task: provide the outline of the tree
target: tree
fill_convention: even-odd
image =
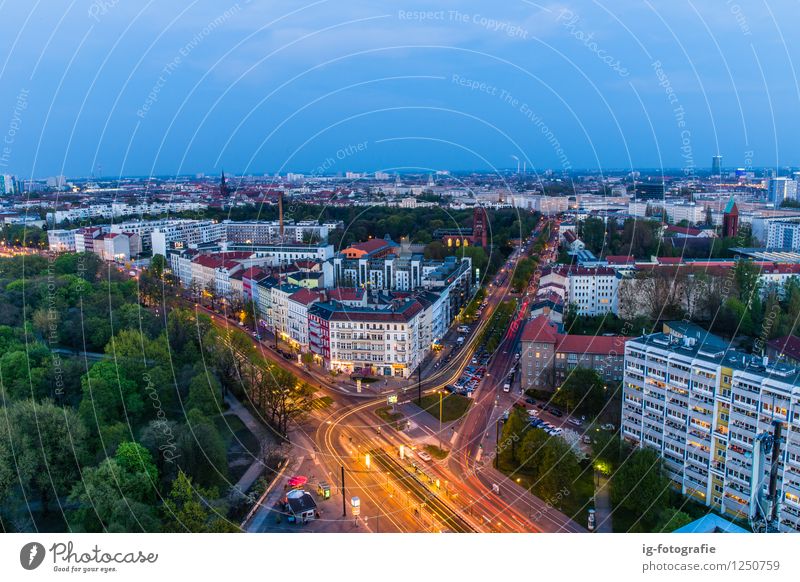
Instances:
[[[524,434],[529,428],[529,421],[525,408],[515,407],[509,412],[509,417],[503,424],[500,441],[498,444],[499,453],[497,459],[497,464],[498,468],[515,469],[519,466],[518,449],[518,444],[523,438]]]
[[[38,403],[32,400],[22,400],[0,410],[0,500],[9,495],[11,489],[21,485],[27,499],[37,498],[41,501],[43,510],[47,511],[50,501],[67,494],[71,485],[79,476],[79,468],[84,459],[86,431],[78,416],[72,409],[59,407],[49,400]]]
[[[620,466],[613,475],[611,486],[611,498],[614,505],[624,508],[633,513],[645,524],[652,526],[666,505],[669,491],[669,482],[662,474],[662,461],[658,454],[650,449],[638,449],[629,456]]]
[[[79,413],[85,424],[90,431],[96,434],[104,427],[114,422],[124,422],[131,426],[137,426],[144,413],[144,400],[136,383],[122,374],[118,367],[111,361],[104,360],[96,363],[82,379],[83,398],[79,407]]]
[[[169,533],[228,533],[241,531],[238,526],[224,518],[225,508],[215,507],[210,501],[218,496],[215,489],[205,489],[193,485],[192,480],[183,471],[179,471],[177,476],[172,485],[169,496],[165,499],[162,511],[163,531]]]
[[[176,440],[177,446],[176,461],[179,467],[198,483],[204,486],[214,486],[226,483],[228,477],[227,454],[224,441],[214,423],[198,410],[190,410],[187,416],[187,421],[178,431]]]
[[[668,507],[663,510],[660,515],[657,524],[653,529],[653,533],[671,533],[680,528],[692,522],[692,518],[686,513],[676,508]]]
[[[598,256],[603,250],[605,242],[605,224],[602,218],[589,217],[582,223],[582,239],[588,249]]]
[[[78,506],[69,518],[70,530],[92,532],[157,532],[160,528],[156,507],[158,475],[149,452],[139,444],[128,442],[120,445],[115,456],[104,460],[98,467],[84,468],[81,482],[74,485],[69,501]]]
[[[759,282],[760,270],[751,260],[737,260],[734,269],[734,279],[740,300],[745,304],[749,304],[753,297],[758,292]]]
[[[605,382],[597,372],[591,369],[578,367],[571,371],[563,383],[556,392],[552,401],[559,406],[565,407],[570,411],[588,415],[594,417],[601,411],[605,403]]]
[[[158,279],[162,279],[167,265],[166,259],[163,255],[159,254],[154,254],[151,260],[148,270]]]
[[[189,392],[185,408],[188,410],[194,409],[198,409],[205,415],[210,417],[221,413],[223,409],[222,391],[220,383],[213,371],[209,370],[200,370],[192,379],[189,385]]]
[[[542,498],[555,498],[562,489],[570,490],[580,473],[578,461],[569,445],[562,438],[552,438],[541,430],[530,430],[525,433],[519,448],[519,466],[521,471],[533,478],[533,491]]]

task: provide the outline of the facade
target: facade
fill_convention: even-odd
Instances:
[[[766,226],[766,248],[770,249],[793,250],[800,250],[800,219],[786,219],[784,220],[773,220],[768,222]]]
[[[100,256],[101,259],[108,261],[126,261],[137,255],[141,252],[138,235],[130,233],[115,233],[111,232],[104,235],[93,242],[93,251]]]
[[[76,231],[74,230],[52,229],[54,230],[48,230],[48,245],[50,250],[54,252],[76,252],[76,245],[75,241],[76,237]]]
[[[281,223],[277,221],[254,221],[238,222],[226,220],[222,222],[224,241],[235,243],[262,245],[268,245],[281,242],[292,242],[296,243],[311,242],[326,242],[331,231],[344,225],[340,222],[320,224],[316,221],[283,221],[283,238],[281,238]]]
[[[424,306],[414,298],[392,300],[384,305],[365,307],[352,307],[336,302],[316,302],[309,310],[309,330],[310,350],[321,358],[328,369],[344,372],[403,377],[408,378],[421,362],[429,346],[422,346],[420,339],[420,328]]]
[[[567,308],[574,308],[578,310],[578,314],[592,316],[615,312],[616,306],[617,291],[621,277],[613,267],[589,267],[557,265],[543,269],[539,285],[544,288],[551,284],[563,287],[566,291]]]
[[[753,481],[753,448],[759,436],[772,430],[771,422],[778,420],[785,427],[778,473],[779,514],[781,531],[800,531],[800,384],[796,368],[734,351],[727,343],[692,324],[680,322],[665,325],[664,331],[626,341],[622,412],[622,437],[637,446],[650,448],[661,454],[667,476],[681,492],[724,514],[745,519],[750,509]]]
[[[579,367],[594,370],[608,383],[618,383],[622,381],[625,340],[630,339],[619,336],[587,336],[560,334],[547,316],[541,315],[527,321],[521,337],[521,382],[524,389],[532,388],[541,390],[554,389],[566,380],[571,371]]]
[[[792,179],[784,177],[778,177],[769,179],[767,194],[767,201],[772,203],[777,207],[781,205],[785,200],[797,200],[797,182]]]

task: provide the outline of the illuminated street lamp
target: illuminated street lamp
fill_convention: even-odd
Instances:
[[[368,452],[365,456],[365,465],[367,469],[370,469],[371,464],[371,460],[370,455]]]

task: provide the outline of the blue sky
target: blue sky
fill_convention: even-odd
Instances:
[[[23,176],[69,175],[167,175],[225,170],[244,173],[414,169],[491,169],[515,165],[515,155],[536,171],[570,169],[682,168],[686,173],[706,169],[717,150],[727,166],[799,166],[800,43],[796,33],[797,0],[722,0],[530,2],[320,0],[316,2],[263,1],[31,0],[25,3],[0,0],[0,134],[5,135],[0,170]]]

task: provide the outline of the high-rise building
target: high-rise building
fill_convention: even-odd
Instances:
[[[771,453],[766,454],[764,476],[753,468],[754,448],[759,446],[762,435],[773,434],[773,422],[784,424],[779,449],[777,490],[780,530],[789,532],[800,531],[800,380],[795,367],[735,351],[724,341],[693,324],[672,321],[664,326],[664,331],[629,340],[625,346],[621,436],[638,447],[654,449],[662,458],[665,474],[681,492],[722,513],[744,520],[749,516],[757,486],[768,473]]]
[[[786,200],[797,200],[797,182],[789,178],[783,177],[777,177],[769,179],[768,188],[768,192],[767,201],[779,206]]]
[[[16,182],[13,176],[9,175],[0,175],[0,195],[5,195],[14,194],[17,190],[16,186]]]
[[[721,176],[721,164],[722,156],[717,155],[712,158],[711,174],[714,176]]]

